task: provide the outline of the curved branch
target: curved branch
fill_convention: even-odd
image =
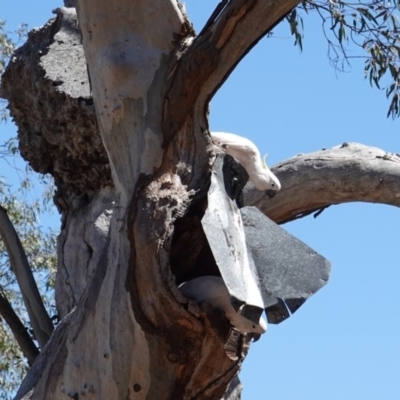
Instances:
[[[218,57],[213,59],[216,67],[209,76],[202,90],[207,92],[211,99],[212,96],[227,78],[236,66],[241,60],[258,42],[263,37],[269,32],[281,21],[284,16],[301,2],[297,0],[274,0],[270,1],[244,0],[230,0],[223,10],[219,13],[213,22],[209,21],[199,37],[196,41],[202,42],[202,48],[212,46],[214,51],[214,56],[218,53]],[[204,49],[199,49],[202,55]],[[189,54],[187,58],[191,58]]]
[[[42,350],[53,331],[53,325],[45,309],[28,261],[17,233],[4,208],[0,205],[0,236],[3,240],[9,256],[11,267],[17,279],[34,333]]]
[[[308,154],[300,154],[273,167],[272,170],[279,179],[282,185],[282,190],[272,199],[267,198],[266,194],[258,191],[252,187],[246,187],[244,199],[246,205],[254,205],[270,218],[278,223],[284,223],[294,219],[302,217],[332,204],[336,204],[359,201],[400,206],[400,155],[387,152],[377,148],[355,143],[343,143],[342,145]]]
[[[21,350],[28,361],[31,366],[39,353],[39,351],[28,333],[26,328],[23,324],[7,299],[0,291],[0,314],[4,319],[10,328]]]
[[[199,100],[203,109],[240,61],[262,37],[266,35],[288,12],[299,4],[300,0],[274,0],[268,1],[246,0],[223,0],[219,4],[200,33],[193,41],[187,40],[184,44],[189,46],[185,52],[181,49],[178,50],[178,63],[175,67],[175,75],[168,96],[167,108],[163,113],[169,117],[164,129],[172,134],[179,130],[193,106]]]

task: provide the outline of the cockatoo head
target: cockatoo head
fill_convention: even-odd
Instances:
[[[280,180],[275,176],[266,164],[266,160],[267,154],[262,158],[261,169],[255,169],[255,174],[258,178],[253,180],[257,189],[260,190],[266,191],[269,197],[273,197],[281,188]]]
[[[250,333],[259,334],[256,336],[263,334],[267,331],[267,323],[261,316],[258,324],[245,317],[241,315],[241,310],[243,306],[242,306],[237,313],[229,315],[230,322],[236,329],[242,333]]]
[[[257,190],[264,191],[270,197],[282,188],[278,179],[270,170],[266,164],[265,159],[266,155],[263,160],[256,145],[248,139],[235,134],[223,132],[210,132],[212,137],[213,143],[226,153],[237,159],[249,175],[249,180],[253,182]]]
[[[201,303],[206,302],[219,309],[224,311],[226,317],[232,326],[242,333],[248,333],[261,334],[265,333],[267,329],[267,325],[264,319],[260,318],[259,323],[254,322],[242,315],[242,307],[237,311],[233,308],[231,301],[231,297],[227,287],[221,277],[211,276],[202,276],[183,283],[179,286],[181,293],[186,297]]]

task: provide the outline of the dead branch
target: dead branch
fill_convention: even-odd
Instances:
[[[41,348],[43,349],[53,330],[53,325],[45,309],[28,261],[20,240],[16,231],[4,208],[0,206],[0,235],[6,247],[10,260],[11,267],[17,279],[18,284],[22,294],[24,303],[26,307],[30,321],[32,325],[35,336],[38,341]]]
[[[10,328],[20,348],[24,355],[27,359],[30,366],[31,366],[39,353],[39,351],[29,334],[26,328],[21,321],[8,300],[0,291],[0,314],[4,319]]]
[[[345,143],[331,149],[327,149],[312,153],[299,155],[275,165],[272,170],[280,179],[283,189],[272,199],[253,188],[246,188],[245,205],[254,205],[276,222],[282,223],[302,217],[333,204],[338,204],[357,201],[386,204],[400,207],[400,156],[380,149],[356,143]]]

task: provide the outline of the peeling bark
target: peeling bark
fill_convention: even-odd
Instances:
[[[69,313],[78,303],[90,281],[102,256],[106,246],[110,223],[113,211],[113,203],[115,199],[115,191],[110,188],[103,188],[97,195],[90,198],[82,196],[76,198],[69,211],[65,216],[61,233],[58,237],[57,247],[59,264],[57,270],[55,292],[58,314],[60,319]]]

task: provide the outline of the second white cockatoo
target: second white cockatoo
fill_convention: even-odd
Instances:
[[[266,332],[267,328],[267,322],[261,317],[258,324],[248,319],[241,315],[241,310],[236,311],[232,305],[231,301],[231,297],[227,288],[222,278],[215,276],[203,276],[188,281],[180,285],[179,288],[182,294],[186,297],[200,303],[206,302],[210,304],[214,307],[223,311],[232,326],[237,329],[241,334],[249,333],[262,334]]]
[[[223,150],[224,152],[237,159],[244,168],[249,176],[249,180],[254,183],[256,188],[261,191],[272,190],[277,192],[281,189],[281,185],[278,179],[271,171],[266,164],[265,159],[261,158],[260,153],[256,145],[248,139],[232,133],[220,132],[210,132],[213,143]]]

